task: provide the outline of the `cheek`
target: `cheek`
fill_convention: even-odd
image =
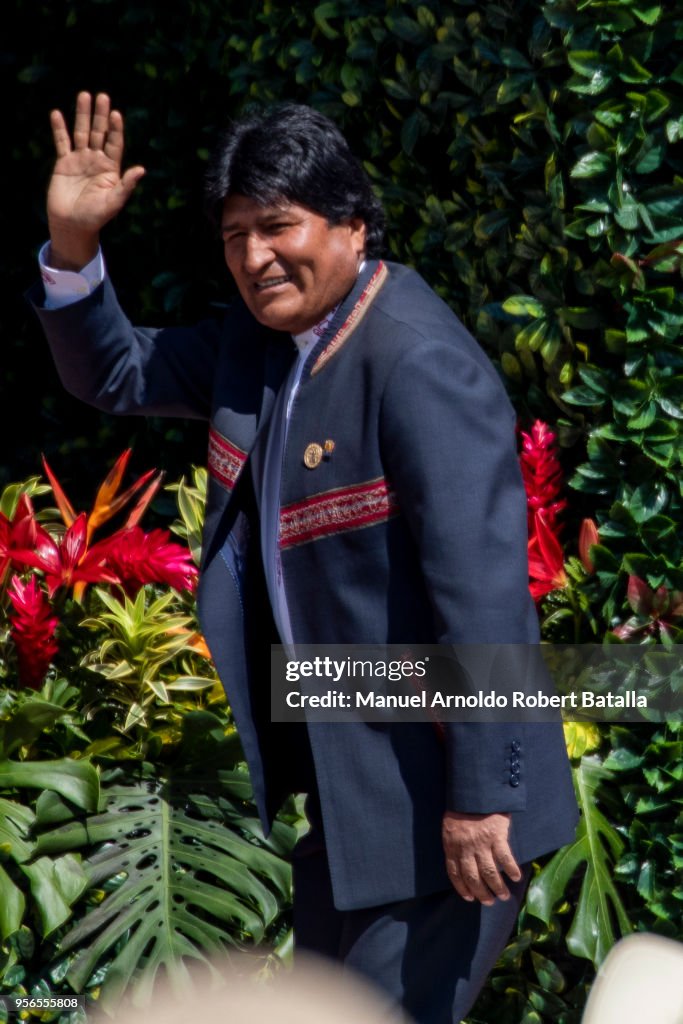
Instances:
[[[335,242],[326,249],[324,258],[321,262],[321,272],[324,277],[337,283],[344,283],[350,285],[356,277],[359,266],[359,260],[356,252],[348,243],[348,239],[344,237],[335,240]]]

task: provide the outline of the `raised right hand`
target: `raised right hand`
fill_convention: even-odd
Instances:
[[[51,242],[51,265],[66,269],[81,269],[97,252],[100,229],[122,209],[145,172],[143,167],[135,166],[121,173],[124,144],[123,118],[119,111],[112,110],[109,97],[104,93],[97,94],[93,113],[91,94],[82,91],[77,98],[73,137],[73,145],[62,113],[56,110],[51,113],[51,124],[57,158],[48,191],[47,210]]]

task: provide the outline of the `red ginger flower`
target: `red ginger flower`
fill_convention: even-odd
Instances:
[[[44,571],[50,598],[60,586],[74,587],[75,597],[80,597],[86,584],[96,582],[118,583],[118,578],[105,564],[106,553],[105,544],[101,542],[88,548],[87,537],[87,516],[82,512],[68,528],[59,544],[41,525],[36,524],[36,534],[33,550],[22,550],[15,555],[22,563]]]
[[[535,529],[528,542],[528,554],[530,582],[529,587],[532,596],[536,601],[552,591],[566,587],[568,582],[564,567],[564,557],[562,548],[556,535],[546,521],[544,512],[538,510],[534,517]]]
[[[558,498],[562,482],[562,468],[557,455],[556,436],[544,422],[536,420],[529,433],[522,432],[522,451],[520,455],[520,462],[528,503],[529,532],[532,532],[534,515],[538,511],[543,511],[547,525],[553,526],[558,515],[566,506],[566,500]]]
[[[37,535],[37,525],[35,520],[33,507],[30,498],[26,493],[22,493],[19,498],[14,515],[11,520],[0,511],[0,584],[4,578],[10,565],[15,569],[19,569],[24,564],[21,558],[17,556],[24,550],[33,548],[35,544]]]
[[[119,531],[97,546],[105,552],[107,564],[116,575],[128,596],[133,597],[145,583],[164,583],[178,590],[193,590],[199,574],[188,549],[170,540],[169,530],[156,529],[146,534],[138,525]]]
[[[15,613],[10,616],[11,634],[18,656],[20,684],[36,689],[40,686],[51,662],[59,649],[54,637],[58,621],[57,617],[51,614],[52,609],[43,591],[39,587],[35,576],[31,577],[28,583],[24,583],[16,574],[12,579],[8,592]]]
[[[545,423],[537,419],[528,434],[522,431],[522,451],[520,455],[520,464],[527,497],[528,548],[530,591],[535,601],[555,590],[564,588],[568,582],[564,567],[564,557],[559,538],[558,514],[566,507],[566,500],[559,498],[562,479],[562,472],[556,449],[556,436]]]

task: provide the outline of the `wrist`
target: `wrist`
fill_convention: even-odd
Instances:
[[[58,228],[51,224],[50,231],[49,265],[55,269],[73,271],[78,272],[95,258],[99,249],[99,233],[92,234],[84,232],[74,232]]]

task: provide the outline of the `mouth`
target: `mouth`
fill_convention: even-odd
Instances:
[[[272,277],[260,282],[256,282],[254,286],[257,291],[261,292],[276,288],[289,283],[291,280],[291,275],[281,275],[277,277]]]

